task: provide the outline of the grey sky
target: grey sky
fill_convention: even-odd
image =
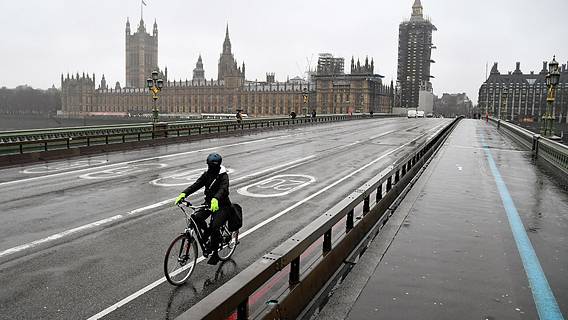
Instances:
[[[375,59],[375,71],[385,76],[385,81],[396,79],[398,26],[401,21],[410,17],[413,0],[353,0],[349,1],[311,0],[274,1],[270,0],[216,0],[198,1],[176,0],[145,0],[144,19],[149,30],[156,17],[159,29],[159,65],[168,67],[169,79],[191,79],[197,57],[201,52],[207,78],[216,78],[218,61],[227,21],[229,25],[233,51],[238,62],[246,61],[247,79],[265,79],[265,72],[275,72],[278,81],[304,73],[310,59],[312,66],[316,64],[318,52],[329,52],[349,59],[353,55],[364,59],[366,55]],[[118,81],[124,86],[125,43],[124,38],[126,17],[130,17],[132,29],[136,29],[140,18],[140,0],[115,1],[107,0],[50,0],[16,1],[0,0],[2,40],[0,44],[0,86],[14,87],[22,83],[41,88],[60,85],[60,73],[96,73],[98,83],[103,72],[111,85]],[[452,0],[422,0],[425,15],[429,16],[438,29],[432,37],[437,49],[433,51],[433,85],[435,94],[465,92],[476,102],[478,88],[484,79],[486,63],[498,62],[501,73],[514,69],[515,61],[520,61],[523,72],[539,71],[543,62],[556,54],[561,65],[568,60],[567,22],[568,0]]]

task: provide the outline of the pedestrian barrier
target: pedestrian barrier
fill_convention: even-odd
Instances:
[[[562,144],[552,140],[548,139],[519,126],[499,119],[489,118],[492,122],[496,124],[498,129],[526,148],[532,150],[534,156],[545,161],[550,165],[559,170],[563,173],[564,177],[568,177],[568,146]]]
[[[302,312],[319,292],[328,286],[329,282],[371,230],[382,227],[392,215],[394,204],[413,178],[444,140],[461,118],[457,118],[448,125],[428,137],[420,137],[409,143],[414,149],[359,188],[342,201],[324,213],[309,225],[242,271],[215,291],[207,296],[176,319],[225,319],[231,315],[239,319],[294,319],[302,316]],[[262,303],[260,309],[250,313],[249,304],[252,296],[257,292],[262,292],[271,279],[282,275],[287,272],[288,281],[284,288],[279,289]],[[319,251],[316,258],[301,262],[302,254],[314,247]],[[355,217],[355,211],[362,213]]]

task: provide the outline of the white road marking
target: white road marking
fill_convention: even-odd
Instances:
[[[204,168],[194,169],[187,171],[178,171],[177,173],[153,180],[148,183],[156,186],[165,187],[182,186],[186,186],[192,183],[200,177],[202,173],[208,169],[205,166]],[[227,168],[227,173],[230,174],[234,173],[235,170],[231,168]],[[166,181],[170,181],[169,183]],[[172,182],[177,181],[179,182]]]
[[[297,174],[287,174],[283,175],[277,175],[243,187],[238,189],[237,192],[242,195],[246,196],[263,198],[264,197],[277,197],[287,195],[308,185],[316,181],[316,180],[313,176]],[[255,188],[262,189],[272,189],[279,192],[276,193],[261,193],[249,191],[249,188]]]
[[[18,246],[4,250],[5,251],[0,252],[0,258],[23,250],[30,249],[34,247],[78,232],[83,231],[109,223],[116,220],[144,212],[148,210],[153,209],[172,204],[175,198],[171,198],[153,204],[132,210],[125,215],[116,215],[112,217],[103,219],[56,234]],[[272,167],[244,176],[233,179],[234,182],[260,175],[268,172],[288,167],[296,166],[307,160],[315,157],[315,155],[309,156],[294,160],[290,162]],[[199,195],[202,191],[195,193]]]
[[[13,184],[33,181],[60,176],[84,172],[97,169],[118,166],[152,160],[162,159],[176,157],[200,152],[207,151],[211,151],[216,150],[222,148],[236,146],[249,144],[293,136],[293,134],[279,136],[260,139],[218,146],[195,150],[190,151],[159,156],[115,163],[106,165],[98,166],[82,169],[70,171],[47,175],[29,178],[10,181],[0,183],[0,187]]]
[[[48,237],[15,247],[0,252],[0,258],[23,250],[29,249],[38,245],[59,239],[73,234],[82,231],[95,227],[109,223],[123,217],[123,215],[116,215],[111,217],[68,230],[57,234],[52,235]]]
[[[43,166],[37,166],[25,169],[21,171],[21,173],[28,174],[41,174],[51,172],[56,172],[65,170],[70,169],[95,165],[100,165],[109,161],[107,160],[100,160],[93,159],[89,160],[85,160],[75,161],[69,164],[65,163],[47,164]]]
[[[78,176],[82,179],[110,179],[115,178],[126,175],[134,175],[132,174],[148,171],[155,168],[158,169],[163,168],[167,166],[167,164],[159,163],[141,163],[137,164],[131,164],[119,167],[112,168],[99,171],[92,172]]]
[[[409,142],[386,153],[364,166],[350,173],[324,188],[271,217],[251,228],[239,235],[239,238],[242,239],[267,224],[271,222],[294,209],[345,180],[350,177],[356,174],[391,154],[401,149],[409,144]],[[88,320],[94,320],[99,319],[107,315],[156,287],[166,281],[165,276],[159,279],[132,294],[98,313],[88,318]],[[205,259],[202,256],[198,260],[199,263]]]

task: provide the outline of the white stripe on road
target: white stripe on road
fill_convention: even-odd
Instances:
[[[60,239],[66,236],[72,235],[78,232],[85,231],[89,229],[101,226],[122,218],[127,217],[124,215],[117,215],[100,220],[59,233],[28,243],[5,250],[0,253],[0,258],[21,251],[29,249],[48,242]],[[309,156],[294,160],[290,162],[262,170],[239,178],[233,179],[234,182],[261,175],[268,172],[288,167],[293,167],[304,162],[305,161],[315,157],[315,155]],[[156,203],[127,212],[127,216],[135,215],[148,210],[157,208],[171,204],[176,198],[171,198]]]
[[[68,230],[57,234],[52,235],[48,237],[15,247],[0,252],[0,258],[23,250],[29,249],[38,245],[59,239],[76,233],[82,231],[112,222],[123,217],[123,215],[116,215],[111,217]]]
[[[407,143],[390,151],[362,167],[350,173],[324,188],[304,199],[298,202],[275,215],[240,234],[239,237],[241,239],[252,233],[267,224],[271,222],[317,196],[354,175],[374,164],[389,155],[401,149],[410,143]],[[87,319],[90,320],[94,320],[99,319],[107,315],[156,287],[166,281],[166,277],[163,277],[150,284],[132,294],[100,312]],[[205,260],[202,256],[198,260],[198,262]]]
[[[222,148],[249,144],[282,138],[293,136],[293,134],[285,135],[254,140],[218,146],[184,152],[171,154],[166,155],[121,162],[105,165],[91,167],[83,169],[75,170],[53,174],[10,181],[0,183],[0,187],[13,184],[34,181],[41,179],[54,177],[84,172],[97,169],[112,167],[134,163],[142,162],[152,160],[162,159],[176,157],[200,152],[207,151],[211,151]]]

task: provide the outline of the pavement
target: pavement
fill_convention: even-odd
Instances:
[[[410,152],[414,146],[406,144],[416,138],[423,140],[429,134],[449,123],[451,119],[370,119],[258,132],[254,134],[202,140],[9,168],[0,169],[0,319],[171,319],[182,313],[247,266],[297,232],[395,160]],[[184,229],[183,215],[172,204],[174,198],[204,170],[206,156],[213,150],[222,154],[231,179],[230,195],[232,201],[241,204],[244,210],[244,223],[236,252],[229,262],[215,266],[199,263],[189,282],[180,288],[169,285],[163,276],[163,256],[170,241]],[[190,200],[198,203],[202,196],[196,193]],[[358,170],[373,160],[378,160],[364,170]],[[326,187],[342,181],[331,189]]]
[[[373,241],[345,279],[335,288],[327,303],[314,318],[321,319],[563,319],[568,315],[568,193],[562,182],[548,174],[533,161],[530,151],[522,149],[505,137],[492,125],[480,120],[462,120],[437,153],[428,167],[394,213],[386,226]]]

